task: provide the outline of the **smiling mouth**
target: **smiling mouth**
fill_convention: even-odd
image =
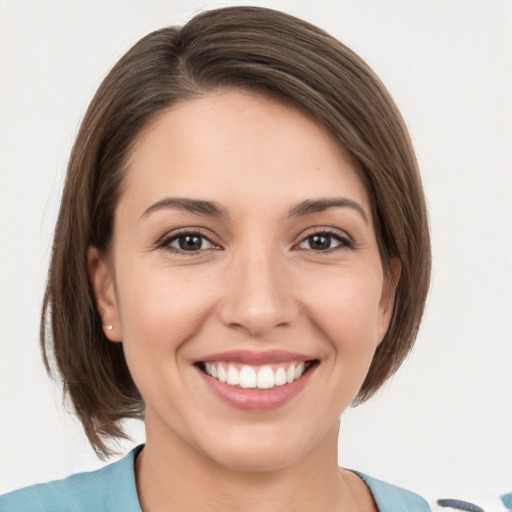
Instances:
[[[219,382],[227,384],[236,388],[245,389],[259,389],[266,390],[281,386],[285,386],[298,380],[314,366],[318,364],[319,360],[311,360],[309,361],[299,361],[283,363],[260,365],[256,366],[245,364],[227,362],[223,361],[215,362],[200,362],[196,363],[197,367],[204,373]]]

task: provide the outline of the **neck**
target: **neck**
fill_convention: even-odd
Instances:
[[[356,510],[352,491],[338,466],[337,451],[338,423],[333,426],[318,446],[310,453],[285,467],[255,471],[226,467],[197,451],[187,443],[167,430],[165,434],[147,422],[147,444],[136,460],[136,476],[139,499],[144,512],[177,512],[193,510],[197,512],[228,512],[233,511],[254,512],[263,510],[270,512],[309,511]]]

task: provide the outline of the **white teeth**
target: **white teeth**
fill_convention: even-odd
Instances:
[[[256,373],[254,369],[248,365],[244,365],[240,372],[240,388],[255,388],[257,383],[256,380]]]
[[[240,374],[234,365],[230,364],[228,368],[227,377],[227,383],[231,385],[235,386],[240,384],[240,379],[241,375]]]
[[[274,373],[270,366],[264,366],[258,371],[257,378],[257,387],[260,389],[269,389],[274,387],[275,383]]]
[[[227,380],[227,373],[223,366],[222,365],[218,365],[217,372],[217,378],[221,383],[225,383]],[[213,372],[209,373],[213,378]],[[214,366],[216,365],[211,365]]]
[[[302,376],[306,369],[306,363],[302,362],[298,363],[290,363],[286,371],[284,366],[279,366],[274,371],[270,365],[254,368],[248,365],[243,365],[240,371],[235,364],[204,362],[204,369],[205,373],[222,383],[226,383],[233,386],[239,386],[242,388],[247,388],[270,389],[276,386],[280,386],[291,383]]]
[[[283,367],[279,367],[276,371],[274,377],[274,383],[276,386],[280,386],[285,384],[287,383],[286,374],[286,373]]]
[[[294,381],[295,377],[295,365],[293,364],[291,364],[286,373],[286,379],[287,383],[290,383]]]

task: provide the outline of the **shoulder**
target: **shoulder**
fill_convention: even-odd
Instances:
[[[427,502],[420,496],[412,492],[369,476],[359,472],[354,471],[366,484],[370,490],[379,508],[379,512],[430,512],[430,508]]]
[[[141,512],[136,491],[133,463],[137,452],[141,448],[137,448],[120,460],[96,471],[75,474],[61,480],[31,486],[0,496],[0,512],[89,512],[93,510],[97,512],[108,512],[116,510],[122,510],[126,512]]]

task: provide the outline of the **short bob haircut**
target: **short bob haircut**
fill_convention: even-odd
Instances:
[[[125,360],[122,343],[111,343],[104,335],[88,273],[87,251],[91,245],[106,253],[111,245],[115,209],[123,188],[125,165],[139,133],[151,121],[177,103],[215,90],[232,88],[250,91],[296,107],[319,121],[350,154],[369,195],[378,246],[386,278],[392,278],[389,263],[391,257],[399,257],[402,267],[390,326],[375,354],[367,376],[354,402],[358,404],[368,399],[398,368],[411,349],[417,334],[429,286],[430,270],[430,244],[425,201],[417,165],[407,130],[401,116],[386,89],[364,61],[336,39],[313,25],[281,12],[257,7],[229,7],[200,13],[182,27],[167,27],[151,33],[134,45],[117,63],[103,81],[86,112],[71,154],[56,228],[41,321],[41,344],[46,368],[52,377],[56,374],[72,404],[96,453],[103,458],[113,453],[106,441],[126,437],[120,421],[125,418],[144,418],[144,402],[132,379]]]

